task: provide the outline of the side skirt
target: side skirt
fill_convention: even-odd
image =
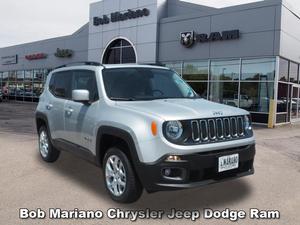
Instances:
[[[81,146],[74,144],[63,139],[54,139],[56,140],[52,140],[54,147],[61,151],[64,151],[69,152],[91,163],[97,166],[99,166],[96,159],[97,159],[95,155],[93,154],[87,149]]]

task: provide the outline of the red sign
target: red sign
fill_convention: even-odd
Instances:
[[[28,60],[36,60],[43,59],[47,58],[47,54],[42,53],[38,53],[36,54],[27,55],[24,57]]]

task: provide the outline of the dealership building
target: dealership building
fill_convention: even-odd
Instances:
[[[269,125],[295,122],[300,120],[300,84],[299,80],[300,46],[300,8],[288,0],[269,0],[222,8],[215,8],[179,0],[103,0],[90,5],[90,17],[88,22],[72,35],[8,47],[0,48],[0,88],[8,88],[10,99],[21,101],[37,101],[43,89],[44,82],[48,73],[55,68],[64,64],[82,61],[92,61],[105,64],[128,63],[151,64],[160,64],[171,68],[179,73],[194,89],[201,97],[217,102],[243,108],[251,112],[254,122]]]

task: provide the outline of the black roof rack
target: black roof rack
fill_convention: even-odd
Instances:
[[[96,66],[100,66],[104,67],[104,65],[98,62],[88,61],[84,61],[82,62],[74,62],[66,64],[60,66],[55,68],[56,69],[63,68],[69,66],[84,65]]]
[[[162,66],[162,67],[166,65],[158,62],[156,63],[148,63],[145,65],[154,66]]]

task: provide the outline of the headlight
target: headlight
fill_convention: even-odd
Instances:
[[[181,122],[177,121],[170,121],[166,123],[166,127],[165,128],[166,135],[169,139],[174,140],[174,141],[179,139],[181,136],[183,132],[183,130]]]
[[[250,115],[246,115],[244,116],[245,126],[245,130],[247,131],[251,131],[252,129],[251,120]]]

